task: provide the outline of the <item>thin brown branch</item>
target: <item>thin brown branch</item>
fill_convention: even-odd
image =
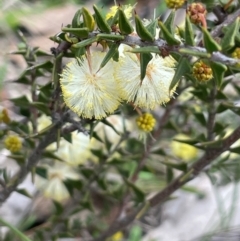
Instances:
[[[22,167],[18,173],[14,175],[14,176],[6,186],[7,187],[0,191],[0,203],[3,203],[10,196],[12,192],[16,190],[17,186],[25,179],[27,175],[32,169],[34,167],[37,165],[40,159],[42,154],[46,147],[57,140],[57,133],[59,129],[65,122],[68,117],[68,113],[65,113],[61,118],[54,123],[54,125],[45,136],[39,143],[35,149],[33,150],[28,159],[27,162],[26,166]],[[72,132],[78,129],[75,124],[70,126],[66,127],[61,131],[61,135],[67,134]],[[82,129],[84,129],[83,126]]]
[[[164,202],[171,194],[177,190],[194,177],[198,175],[202,170],[212,162],[220,155],[225,151],[229,149],[232,144],[237,141],[240,137],[240,125],[230,136],[226,138],[218,148],[211,149],[190,167],[187,172],[182,174],[162,190],[150,199],[148,200],[150,207],[153,207]],[[105,241],[106,238],[111,236],[116,232],[123,229],[128,226],[132,222],[133,222],[136,217],[142,209],[146,204],[141,206],[128,215],[123,219],[114,223],[103,233],[97,238],[91,241]]]
[[[235,21],[240,15],[240,9],[237,10],[237,11],[227,16],[227,19],[221,24],[214,28],[211,32],[212,37],[215,38],[221,35],[222,34],[222,30],[224,26],[225,27],[229,25]]]

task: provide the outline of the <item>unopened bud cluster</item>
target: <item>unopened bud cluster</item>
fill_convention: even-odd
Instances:
[[[20,151],[22,147],[22,143],[19,137],[15,135],[9,135],[9,137],[8,135],[4,141],[5,147],[5,148],[14,153],[15,152],[16,152]]]
[[[166,4],[168,8],[175,8],[176,9],[182,7],[182,6],[185,2],[185,0],[165,0]]]
[[[153,118],[152,114],[148,113],[144,113],[144,114],[137,118],[136,122],[138,127],[140,128],[138,129],[144,130],[142,131],[148,132],[152,131],[155,125],[156,121],[154,117]]]
[[[0,114],[0,122],[2,122],[6,124],[9,124],[11,120],[10,119],[8,113],[6,109],[3,109]]]
[[[193,3],[189,5],[187,9],[187,13],[189,17],[191,22],[195,24],[202,24],[204,20],[207,13],[206,8],[200,3]]]
[[[240,48],[236,48],[232,54],[232,57],[236,59],[240,59]],[[239,62],[237,65],[240,66]]]
[[[211,78],[212,80],[213,74],[212,76],[212,71],[211,67],[206,64],[202,61],[200,61],[196,62],[193,66],[193,75],[198,81],[202,82],[206,82],[210,80]]]

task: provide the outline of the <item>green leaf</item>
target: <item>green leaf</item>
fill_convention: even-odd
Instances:
[[[220,122],[217,122],[216,120],[214,127],[214,132],[218,135],[219,135],[224,132],[224,129],[225,131],[228,125],[224,123]]]
[[[8,227],[11,231],[13,233],[21,240],[24,241],[33,241],[26,236],[19,230],[18,229],[7,222],[0,217],[0,223],[4,226]]]
[[[162,156],[166,156],[166,155],[165,151],[161,148],[156,150],[151,151],[151,154],[162,155]]]
[[[73,48],[82,48],[92,44],[93,43],[98,41],[98,40],[97,36],[94,36],[94,37],[84,40],[72,45]]]
[[[52,70],[53,66],[53,63],[51,61],[47,61],[45,62],[44,62],[40,64],[32,66],[27,68],[26,71],[30,71],[41,68],[45,70]]]
[[[197,51],[187,48],[181,47],[180,46],[179,51],[180,53],[185,54],[192,56],[203,58],[210,58],[211,56],[211,54],[204,51],[205,52]]]
[[[175,40],[174,34],[171,33],[161,21],[158,21],[158,24],[161,29],[161,32],[164,38],[170,46],[171,45],[179,45],[180,43],[180,41],[176,39]]]
[[[127,240],[132,241],[137,241],[141,240],[142,234],[142,228],[140,226],[136,225],[135,225],[132,227],[131,228],[129,232],[129,239]]]
[[[0,90],[2,87],[3,81],[5,80],[7,73],[7,64],[6,63],[0,66]]]
[[[25,76],[23,76],[19,77],[17,80],[13,81],[16,83],[30,85],[31,84],[29,79]]]
[[[62,137],[68,142],[72,144],[72,134],[70,133],[66,134],[65,133]]]
[[[30,105],[35,107],[40,111],[47,115],[50,115],[50,111],[47,105],[46,107],[46,104],[41,102],[33,102],[31,103],[30,104]]]
[[[91,150],[92,154],[96,156],[96,158],[97,156],[100,162],[102,161],[105,161],[106,157],[107,158],[105,154],[104,155],[103,150],[97,149],[91,149],[90,152]]]
[[[240,147],[233,147],[235,148],[230,148],[230,152],[238,154],[240,154]]]
[[[26,96],[23,96],[19,97],[11,99],[9,100],[12,102],[17,106],[27,108],[29,107],[30,103]]]
[[[141,141],[134,138],[129,138],[128,140],[127,138],[126,146],[126,150],[131,153],[136,154],[137,154],[141,151],[143,150],[144,146],[142,142]]]
[[[143,202],[145,200],[145,196],[144,192],[139,189],[136,185],[132,183],[128,180],[125,178],[124,179],[125,183],[129,186],[134,193],[138,202]]]
[[[17,192],[29,198],[33,198],[32,197],[28,192],[26,189],[16,189],[16,193]]]
[[[82,10],[84,25],[90,30],[88,31],[93,31],[95,26],[95,21],[91,13],[84,7],[83,6]]]
[[[148,47],[133,48],[131,50],[127,50],[127,52],[136,53],[155,53],[159,54],[161,53],[158,47],[154,46],[146,46]]]
[[[106,119],[104,119],[100,121],[102,122],[102,123],[110,127],[114,130],[117,135],[120,135],[119,131],[115,128],[115,126]]]
[[[96,5],[93,5],[93,7],[95,14],[95,20],[98,27],[102,32],[107,33],[111,33],[111,29],[104,17]]]
[[[47,171],[45,167],[41,167],[39,166],[35,168],[35,173],[41,177],[47,179]]]
[[[202,191],[193,186],[185,185],[181,187],[181,189],[187,192],[189,192],[197,195],[199,199],[200,198],[204,198],[205,197],[205,193]]]
[[[240,20],[238,16],[234,22],[226,27],[226,31],[224,32],[224,36],[221,40],[221,45],[224,52],[226,52],[235,46],[235,38],[236,36],[239,32],[239,22]]]
[[[119,27],[121,34],[126,35],[131,34],[134,30],[131,23],[129,21],[121,7],[119,7],[118,10],[119,22],[118,20]]]
[[[92,132],[91,139],[93,137],[94,138],[102,143],[104,143],[104,142],[99,136],[97,133],[98,132]]]
[[[84,177],[88,178],[87,179],[91,177],[96,175],[96,174],[93,168],[83,167],[82,166],[80,170]]]
[[[114,55],[118,53],[118,50],[119,44],[114,44],[116,43],[112,44],[109,50],[102,61],[102,62],[98,71],[105,66],[108,62]]]
[[[169,32],[173,35],[175,34],[174,27],[174,23],[175,15],[176,11],[174,10],[172,10],[167,18],[164,23],[164,25]],[[163,34],[162,36],[160,31],[160,37],[163,37]]]
[[[65,161],[58,156],[54,154],[54,152],[49,151],[45,150],[42,155],[43,157],[48,158],[55,160],[62,161],[60,162],[64,162]]]
[[[84,199],[81,199],[80,204],[85,210],[89,210],[93,212],[94,208],[93,210],[93,206],[89,196],[89,193],[87,194],[82,198]]]
[[[55,209],[55,214],[57,215],[61,215],[62,214],[64,209],[62,205],[60,203],[53,200],[51,201],[53,202]]]
[[[181,59],[180,59],[176,70],[173,79],[169,88],[169,91],[171,91],[178,83],[182,77],[184,75],[191,72],[191,67],[189,61],[185,57],[181,57]]]
[[[197,112],[198,113],[194,113],[194,115],[195,117],[202,126],[206,126],[207,122],[206,124],[206,120],[205,117],[203,113]]]
[[[72,20],[72,26],[71,24],[72,28],[79,28],[81,25],[80,18],[82,14],[82,9],[79,9],[75,14]]]
[[[220,45],[216,42],[208,31],[207,29],[203,28],[202,27],[203,37],[204,45],[207,51],[207,52],[211,53],[217,51],[221,51],[221,49],[222,49]]]
[[[152,54],[148,53],[140,53],[140,69],[141,73],[140,76],[141,82],[142,82],[146,74],[146,71],[148,63],[150,62],[152,58]]]
[[[158,24],[158,22],[156,18],[155,20],[154,20],[149,24],[146,26],[146,28],[150,33],[152,36],[156,36],[156,31]]]
[[[183,172],[187,171],[187,164],[184,162],[176,163],[168,161],[162,161],[161,163],[167,166],[167,167],[176,169],[181,171],[185,171]]]
[[[223,139],[219,139],[221,140],[207,141],[199,143],[198,144],[197,148],[198,147],[203,149],[212,148],[222,148],[223,146],[222,147],[223,141]]]
[[[218,88],[220,89],[224,76],[225,73],[227,69],[227,67],[221,63],[217,62],[210,62],[210,65],[212,69],[213,73],[214,80]]]
[[[122,40],[124,39],[124,36],[115,34],[97,34],[98,41],[99,40],[116,41],[114,42]]]
[[[216,112],[219,113],[221,113],[235,106],[231,103],[223,102],[225,103],[220,103],[217,108]]]
[[[136,13],[135,15],[135,19],[136,31],[139,37],[144,41],[152,41],[150,42],[154,41],[155,36],[152,35],[143,24],[141,19],[140,18]]]
[[[25,163],[25,159],[26,159],[23,155],[19,154],[13,154],[6,156],[11,159],[14,159],[18,164],[22,164]]]
[[[190,16],[186,15],[185,24],[185,44],[190,46],[194,46],[194,34],[191,21],[190,22],[189,17]]]
[[[167,183],[173,182],[172,181],[174,177],[174,174],[172,168],[168,166],[166,168],[166,175]]]
[[[110,152],[110,150],[113,144],[108,138],[108,136],[105,129],[104,130],[104,140],[105,146],[108,152]]]
[[[87,27],[79,28],[71,28],[63,27],[62,30],[63,32],[70,33],[80,38],[87,38],[89,34],[89,31]]]

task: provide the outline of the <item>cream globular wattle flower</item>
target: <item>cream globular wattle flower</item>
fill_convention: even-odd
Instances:
[[[167,57],[163,58],[157,55],[153,55],[152,60],[148,63],[145,77],[141,82],[140,75],[140,63],[139,59],[136,54],[126,52],[124,57],[122,57],[116,66],[115,77],[118,83],[121,98],[128,102],[132,102],[136,106],[142,108],[153,109],[159,105],[167,103],[170,99],[174,93],[175,88],[170,91],[169,90],[170,85],[172,80],[175,73],[174,66],[176,61],[171,57]]]
[[[78,180],[80,179],[80,175],[71,167],[66,165],[66,164],[58,162],[59,163],[56,163],[52,166],[45,166],[47,170],[47,179],[37,176],[36,185],[43,193],[44,196],[46,197],[54,200],[60,202],[64,201],[70,198],[70,194],[67,188],[64,183],[64,181],[69,180]]]
[[[132,17],[132,13],[134,8],[136,5],[136,4],[132,6],[130,4],[128,5],[121,5],[121,7],[122,7],[125,14],[128,20],[129,19]],[[117,12],[117,11],[119,7],[120,6],[114,5],[116,6],[112,6],[110,9],[110,11],[111,12],[107,13],[106,18],[106,20],[111,19],[109,18],[114,17]]]
[[[112,113],[117,109],[120,104],[120,99],[113,74],[114,68],[113,60],[110,60],[103,68],[99,69],[104,57],[105,57],[106,53],[98,52],[94,52],[86,57],[78,58],[67,64],[62,73],[60,81],[64,99],[67,106],[80,116],[84,118],[90,118],[101,119]]]

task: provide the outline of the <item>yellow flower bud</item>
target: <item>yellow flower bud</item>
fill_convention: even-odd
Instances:
[[[15,152],[16,152],[20,151],[22,147],[22,143],[19,137],[15,135],[10,135],[6,137],[4,141],[5,147],[5,148],[14,153]]]
[[[0,114],[0,122],[2,122],[6,124],[9,124],[11,120],[10,119],[8,113],[9,112],[5,109],[4,108]]]
[[[182,6],[185,2],[185,0],[165,0],[166,4],[168,8],[175,8],[176,9],[182,7]]]
[[[234,52],[232,53],[232,57],[236,59],[240,59],[240,48],[235,48]],[[239,66],[237,67],[240,67],[240,64],[239,63],[235,65]]]
[[[123,240],[124,236],[122,232],[120,231],[117,232],[112,236],[107,240],[109,241],[119,241]]]
[[[153,118],[152,114],[148,113],[144,113],[143,115],[139,116],[136,120],[136,121],[138,128],[146,132],[151,132],[153,129],[155,125],[156,121],[154,117]]]
[[[202,61],[200,61],[196,62],[193,66],[193,75],[198,81],[202,82],[206,82],[210,80],[211,78],[212,80],[213,74],[212,76],[212,71],[211,67],[206,64]]]

